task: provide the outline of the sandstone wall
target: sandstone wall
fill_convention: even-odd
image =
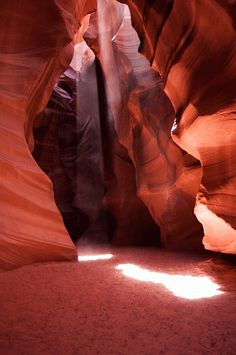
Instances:
[[[71,44],[74,34],[78,29],[78,19],[86,13],[83,11],[91,11],[95,5],[90,3],[89,9],[85,2],[59,0],[51,1],[25,1],[13,0],[9,2],[0,2],[0,50],[1,54],[0,79],[0,186],[0,212],[1,216],[0,243],[0,267],[7,269],[37,261],[56,260],[71,260],[76,258],[76,251],[65,229],[59,212],[56,207],[51,183],[32,158],[31,152],[33,148],[32,127],[35,116],[43,109],[47,102],[57,79],[68,65],[72,56],[72,48]]]
[[[234,1],[199,0],[195,1],[174,0],[166,1],[131,1],[122,1],[128,3],[131,9],[134,26],[138,32],[142,42],[141,51],[145,54],[152,64],[153,68],[159,71],[165,84],[165,91],[173,104],[176,115],[176,121],[172,131],[173,140],[182,148],[200,161],[202,169],[202,177],[195,210],[195,214],[203,226],[205,234],[203,242],[207,249],[229,253],[236,253],[236,240],[235,197],[236,186],[235,153],[236,149],[235,140],[236,131],[235,124],[236,92],[235,88],[236,64],[236,42],[235,29],[236,7]]]

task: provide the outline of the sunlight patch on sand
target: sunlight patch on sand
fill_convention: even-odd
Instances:
[[[96,255],[82,255],[78,256],[78,261],[90,261],[103,260],[107,260],[112,258],[114,256],[111,254],[100,254]]]
[[[121,270],[124,275],[139,281],[151,282],[157,284],[161,284],[163,285],[176,296],[191,300],[203,298],[208,298],[225,293],[219,290],[220,286],[212,281],[209,277],[205,276],[178,275],[173,275],[165,273],[155,272],[150,271],[146,269],[140,267],[134,264],[120,264],[116,266],[116,270]]]

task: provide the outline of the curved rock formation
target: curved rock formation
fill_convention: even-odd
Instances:
[[[153,2],[129,0],[124,2],[129,4],[133,18],[133,23],[140,36],[142,43],[141,49],[151,62],[153,67],[160,72],[165,84],[165,91],[169,97],[175,109],[177,120],[172,132],[172,137],[177,144],[201,162],[202,170],[202,182],[197,198],[195,214],[203,226],[205,234],[203,242],[207,249],[229,253],[236,253],[236,219],[235,209],[236,195],[235,144],[236,132],[235,128],[236,94],[235,86],[236,74],[236,40],[235,29],[236,7],[234,1],[208,0],[189,1],[175,0]]]
[[[0,9],[0,50],[1,54],[0,79],[0,167],[1,171],[0,192],[1,233],[0,244],[0,267],[7,269],[37,261],[58,260],[72,260],[76,258],[76,251],[66,231],[59,213],[55,205],[51,182],[36,164],[30,152],[33,147],[32,131],[33,119],[45,106],[58,77],[69,63],[72,55],[72,48],[70,44],[78,27],[78,18],[94,8],[90,2],[90,9],[86,2],[68,1],[62,0],[33,2],[14,0],[10,2],[1,2]]]
[[[164,246],[175,248],[195,248],[200,247],[202,234],[201,227],[193,213],[194,204],[200,181],[200,171],[197,161],[181,150],[170,138],[171,130],[175,117],[173,109],[163,90],[162,82],[158,74],[151,69],[149,63],[145,57],[138,53],[139,41],[138,37],[131,25],[130,16],[128,8],[118,5],[116,1],[101,2],[97,13],[91,15],[89,27],[85,35],[87,41],[97,54],[100,60],[105,78],[109,108],[119,142],[127,149],[128,155],[135,168],[137,194],[148,208],[157,225],[161,227],[161,239]],[[113,14],[108,21],[108,14]]]

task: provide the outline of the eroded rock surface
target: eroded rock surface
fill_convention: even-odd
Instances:
[[[76,258],[76,251],[67,233],[59,212],[55,205],[51,182],[34,161],[31,154],[33,148],[32,127],[34,118],[45,106],[57,79],[68,65],[73,54],[71,44],[74,34],[78,29],[78,19],[85,14],[83,10],[90,11],[94,6],[87,8],[86,2],[68,1],[61,0],[33,2],[14,0],[10,2],[1,2],[0,9],[0,49],[1,55],[0,78],[0,167],[1,171],[0,190],[1,235],[0,242],[0,267],[7,269],[37,261],[58,260],[72,260]]]
[[[201,162],[202,170],[201,187],[197,196],[195,214],[203,226],[205,234],[203,241],[206,248],[227,253],[236,253],[236,217],[235,213],[236,185],[235,155],[236,149],[235,141],[236,135],[235,125],[236,93],[235,85],[236,73],[236,44],[235,27],[236,9],[234,1],[220,1],[212,0],[188,1],[176,0],[151,2],[130,0],[121,2],[128,3],[132,13],[134,25],[142,41],[141,49],[151,62],[153,67],[159,71],[165,84],[165,91],[169,97],[174,107],[177,119],[176,126],[172,133],[172,137],[177,144]]]

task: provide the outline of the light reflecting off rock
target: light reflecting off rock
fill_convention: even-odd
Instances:
[[[88,261],[105,260],[110,259],[114,256],[111,254],[100,254],[96,255],[86,255],[78,256],[78,260],[81,261]]]
[[[191,300],[195,299],[204,298],[208,298],[225,293],[219,290],[220,286],[212,281],[209,277],[205,276],[178,275],[172,275],[164,273],[156,272],[152,272],[146,269],[144,269],[134,264],[120,264],[116,266],[116,270],[121,270],[124,275],[136,280],[150,282],[163,285],[176,296]]]

